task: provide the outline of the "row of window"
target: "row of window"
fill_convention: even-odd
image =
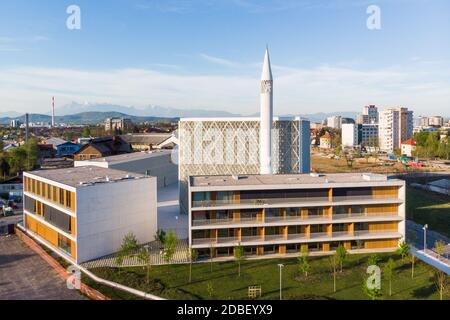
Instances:
[[[329,198],[329,189],[301,189],[297,190],[260,190],[216,192],[193,192],[193,201],[208,201],[213,200],[217,201],[232,202],[237,198],[241,200],[277,199],[309,198]],[[369,197],[374,195],[376,188],[366,187],[361,187],[359,188],[333,188],[332,193],[334,197],[365,196]]]
[[[72,221],[71,216],[68,215],[52,207],[31,198],[27,196],[24,196],[24,206],[25,210],[33,214],[35,214],[43,218],[47,222],[61,230],[67,233],[71,234],[73,230]]]
[[[346,245],[342,242],[331,242],[329,243],[319,243],[299,244],[277,245],[253,246],[243,246],[244,255],[249,256],[256,255],[277,254],[281,252],[284,253],[297,253],[301,251],[302,247],[307,246],[308,252],[335,251],[339,245]],[[198,249],[199,258],[201,259],[213,257],[221,257],[232,256],[234,252],[235,247],[226,247],[222,248],[210,248]],[[365,247],[365,241],[348,241],[346,247],[351,250],[364,249]]]
[[[24,177],[24,187],[25,191],[36,195],[58,204],[59,205],[73,211],[75,210],[75,193],[43,182],[38,180],[27,177]]]
[[[308,234],[334,232],[368,231],[373,230],[396,231],[398,226],[396,222],[381,225],[381,228],[376,229],[374,228],[380,224],[374,223],[364,223],[345,223],[329,225],[325,225],[321,224],[317,225],[305,225],[282,227],[268,227],[260,228],[256,227],[242,228],[235,228],[211,230],[207,229],[203,230],[192,230],[192,238],[197,239],[216,238],[216,234],[218,238],[238,237],[239,233],[243,237],[250,237],[262,235],[262,229],[264,229],[265,236],[272,235],[278,235],[282,236],[287,229],[287,235]]]
[[[300,217],[320,217],[329,215],[329,207],[314,207],[310,208],[268,208],[264,210],[264,214],[265,218],[274,218],[287,216],[287,218]],[[236,215],[236,210],[217,210],[215,211],[196,211],[192,212],[192,220],[195,221],[209,220],[213,219],[220,220],[234,219]],[[332,209],[332,215],[339,215],[343,214],[360,215],[365,214],[366,211],[366,207],[361,205],[354,205],[352,206],[334,206]],[[238,212],[240,219],[245,220],[249,220],[251,219],[256,220],[262,216],[262,209],[243,209]],[[389,208],[388,213],[386,208],[381,207],[377,209],[380,213],[391,214],[395,214],[395,208]],[[372,210],[377,208],[373,207]]]

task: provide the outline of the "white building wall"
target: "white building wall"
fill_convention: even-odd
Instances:
[[[342,124],[342,143],[343,147],[354,147],[358,145],[358,137],[357,126],[354,124]]]
[[[162,188],[178,182],[178,166],[172,162],[172,156],[170,151],[158,153],[152,156],[141,158],[125,160],[121,162],[95,161],[91,161],[87,160],[83,161],[75,161],[74,165],[75,167],[88,166],[95,166],[119,170],[153,176],[157,177],[157,187]]]
[[[156,178],[151,177],[147,178],[124,180],[125,181],[98,184],[77,189],[76,203],[77,213],[77,262],[81,263],[117,252],[121,245],[124,236],[130,232],[134,233],[139,243],[144,243],[152,241],[157,230],[157,197]]]

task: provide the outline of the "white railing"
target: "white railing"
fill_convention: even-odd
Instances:
[[[295,216],[288,216],[266,217],[262,221],[255,218],[227,219],[211,219],[193,220],[192,227],[210,226],[231,225],[247,224],[250,225],[257,225],[273,223],[294,222],[322,222],[327,223],[342,220],[356,218],[371,220],[382,218],[387,219],[395,219],[400,217],[397,213],[394,212],[390,213],[372,213],[368,215],[364,213],[335,214],[331,216],[323,215]]]
[[[261,242],[269,244],[275,241],[311,240],[324,241],[338,241],[344,238],[352,238],[357,239],[363,237],[371,236],[375,237],[388,235],[394,237],[399,236],[398,232],[394,230],[380,231],[374,231],[364,230],[362,231],[358,231],[350,232],[348,231],[328,233],[323,232],[317,233],[311,233],[308,237],[307,233],[282,235],[282,234],[259,236],[244,236],[239,239],[239,237],[225,237],[211,238],[193,239],[193,245],[205,245],[226,244],[232,246],[236,245],[239,243],[248,245],[253,242],[257,243]]]
[[[368,195],[366,196],[336,196],[331,199],[327,197],[309,197],[287,198],[277,198],[269,199],[271,198],[261,199],[244,199],[236,200],[232,199],[228,200],[209,200],[193,201],[193,208],[216,207],[234,205],[243,205],[262,206],[282,204],[294,204],[303,202],[312,203],[317,203],[324,202],[328,203],[333,202],[359,201],[382,200],[398,200],[398,198],[394,196],[376,196]]]

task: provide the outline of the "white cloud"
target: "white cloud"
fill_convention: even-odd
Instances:
[[[231,67],[238,66],[239,64],[230,60],[225,59],[217,57],[212,56],[207,54],[202,53],[201,55],[200,53],[201,58],[202,58],[207,61],[216,64]]]
[[[30,67],[0,68],[0,111],[14,110],[19,111],[44,112],[49,109],[51,96],[56,95],[59,105],[75,101],[101,102],[142,107],[150,104],[182,108],[199,108],[230,111],[235,113],[248,114],[257,112],[259,108],[259,71],[252,65],[248,65],[250,69],[256,71],[254,77],[238,75],[187,75],[176,73],[175,69],[167,72],[144,69],[127,69],[100,71]],[[274,66],[275,84],[275,114],[298,114],[302,113],[359,110],[367,103],[375,103],[381,107],[402,105],[412,108],[418,114],[429,113],[448,115],[450,96],[450,70],[439,74],[430,71],[408,70],[400,68],[388,68],[376,70],[362,70],[340,67],[324,66],[308,69],[300,69]]]

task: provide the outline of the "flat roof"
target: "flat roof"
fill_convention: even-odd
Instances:
[[[193,187],[225,187],[236,186],[240,187],[249,186],[264,186],[287,185],[291,186],[296,185],[302,186],[303,185],[328,184],[342,184],[362,183],[385,182],[402,181],[400,180],[389,180],[386,175],[367,173],[335,173],[331,174],[296,174],[274,175],[238,175],[234,176],[230,175],[216,176],[193,176],[190,180],[190,185]]]
[[[166,155],[170,155],[172,151],[170,150],[159,150],[161,151],[140,152],[136,152],[117,155],[100,158],[85,160],[83,161],[92,162],[106,162],[111,164],[129,161],[144,159],[158,157]]]
[[[83,167],[68,168],[49,170],[39,170],[25,173],[25,175],[29,174],[58,183],[66,185],[71,187],[78,188],[100,183],[113,182],[118,182],[126,180],[135,179],[150,178],[152,177],[141,174],[106,168],[94,166],[85,166]]]

